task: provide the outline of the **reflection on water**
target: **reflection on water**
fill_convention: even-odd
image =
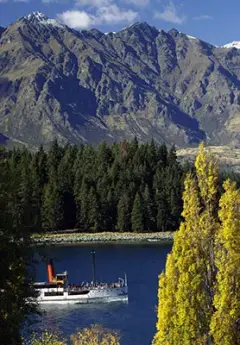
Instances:
[[[48,319],[62,320],[63,319],[65,320],[68,315],[76,315],[80,314],[82,315],[87,314],[88,316],[92,313],[95,314],[99,312],[104,314],[106,311],[111,312],[112,309],[113,313],[123,305],[128,305],[128,299],[124,299],[126,300],[104,303],[100,303],[78,304],[59,304],[53,305],[47,304],[43,305],[39,304],[39,310],[42,314],[41,319],[47,322]]]
[[[57,332],[62,331],[65,336],[70,335],[75,332],[80,328],[87,327],[92,324],[102,324],[106,327],[110,327],[110,325],[106,324],[106,319],[110,319],[111,323],[115,325],[114,329],[120,329],[117,326],[119,318],[120,316],[123,322],[124,316],[127,320],[127,311],[128,301],[120,301],[122,302],[102,303],[95,304],[93,303],[89,304],[61,305],[43,305],[39,307],[41,314],[39,318],[39,322],[36,329],[38,334],[42,330],[50,329]]]

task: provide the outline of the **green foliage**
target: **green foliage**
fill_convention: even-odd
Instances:
[[[0,344],[6,344],[17,345],[21,344],[21,334],[20,332],[24,322],[28,320],[29,313],[35,311],[35,305],[27,303],[26,298],[35,296],[32,286],[32,271],[30,243],[31,245],[30,235],[32,231],[35,217],[35,213],[34,209],[36,204],[31,162],[32,158],[31,154],[26,151],[12,151],[10,154],[1,149],[0,154],[0,207],[1,211],[0,220],[0,265],[1,269],[0,280]]]
[[[157,146],[153,140],[148,144],[140,144],[136,138],[131,142],[114,143],[111,146],[102,141],[96,149],[89,145],[76,147],[68,145],[60,147],[55,139],[47,153],[41,146],[36,153],[31,153],[25,149],[4,152],[6,161],[5,172],[10,178],[12,186],[12,202],[7,205],[13,214],[21,212],[24,221],[32,232],[53,231],[76,228],[83,232],[110,231],[156,231],[175,230],[180,223],[182,206],[181,197],[183,186],[183,172],[181,167],[178,163],[174,146],[168,151],[165,145]],[[14,221],[18,218],[14,217]]]
[[[144,230],[144,223],[143,208],[142,201],[139,194],[137,193],[134,200],[131,216],[131,220],[132,230],[134,232],[143,232]]]
[[[117,219],[117,230],[121,232],[125,232],[129,231],[131,225],[130,224],[130,202],[129,198],[127,194],[124,194],[120,199],[118,204],[117,211],[118,218]]]
[[[13,215],[14,222],[18,219],[14,214],[21,214],[22,220],[31,232],[54,231],[69,229],[77,229],[82,232],[113,231],[170,231],[178,228],[182,219],[181,213],[183,208],[182,197],[184,177],[189,170],[196,175],[196,168],[189,164],[185,164],[182,168],[177,160],[176,151],[174,146],[168,150],[166,145],[157,146],[153,140],[147,144],[139,144],[136,138],[131,142],[114,143],[111,146],[102,141],[96,149],[89,145],[76,147],[68,145],[61,148],[55,140],[47,153],[41,146],[36,153],[31,153],[27,150],[15,150],[7,152],[3,150],[6,163],[4,167],[4,172],[9,178],[11,184],[12,196],[8,206]],[[239,183],[240,179],[237,174],[230,174]],[[141,202],[134,206],[137,193]],[[224,192],[218,184],[218,194]],[[223,173],[224,178],[227,173]]]

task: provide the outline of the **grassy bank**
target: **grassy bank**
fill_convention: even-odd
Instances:
[[[173,241],[173,232],[137,233],[116,233],[104,232],[102,233],[63,233],[57,234],[57,233],[33,235],[33,239],[34,243],[41,245],[48,244],[54,245],[65,244],[87,244],[94,243],[98,244],[105,243],[128,243],[143,244],[141,243],[163,244],[167,243],[171,244]]]

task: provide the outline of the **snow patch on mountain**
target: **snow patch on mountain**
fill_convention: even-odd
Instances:
[[[185,35],[191,40],[198,40],[196,37],[189,35]]]
[[[232,42],[227,44],[223,46],[223,48],[227,48],[228,49],[233,48],[240,49],[240,41],[234,41]]]
[[[65,26],[59,22],[55,19],[48,18],[47,16],[40,12],[34,12],[24,17],[26,19],[34,23],[38,23],[42,25],[50,25],[52,26],[64,28]]]

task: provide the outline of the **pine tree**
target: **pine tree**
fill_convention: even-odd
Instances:
[[[96,232],[99,231],[100,227],[101,218],[100,209],[98,198],[95,188],[91,187],[89,191],[88,198],[88,221],[90,229],[92,232]]]
[[[33,163],[37,173],[37,176],[39,180],[39,185],[43,187],[47,182],[47,155],[42,146],[40,146],[39,150],[38,150],[33,159],[34,162]]]
[[[48,161],[47,159],[48,171],[50,171],[56,173],[58,168],[58,165],[63,155],[63,151],[62,147],[59,146],[57,139],[55,139],[52,143],[48,153]]]
[[[159,146],[157,152],[158,161],[157,162],[157,167],[160,168],[165,168],[167,164],[168,158],[168,152],[167,148],[165,144],[163,144]]]
[[[29,231],[35,230],[40,227],[40,218],[38,213],[39,207],[38,201],[37,196],[38,198],[36,187],[37,188],[34,178],[34,170],[32,165],[32,161],[31,157],[28,157],[23,155],[20,164],[20,174],[19,195],[21,206],[21,223],[28,227]]]
[[[74,197],[74,176],[73,172],[74,158],[75,153],[74,148],[68,145],[64,149],[64,155],[60,161],[58,167],[58,186],[60,202],[62,206],[62,221],[60,225],[59,223],[60,228],[65,229],[71,229],[75,227],[76,223],[76,205]]]
[[[123,194],[118,203],[117,210],[117,225],[116,227],[118,231],[122,232],[126,232],[130,231],[130,202],[129,197],[125,194]]]
[[[143,209],[142,202],[139,193],[136,193],[136,194],[133,205],[131,216],[131,227],[133,232],[143,232],[144,230],[144,226]]]
[[[217,282],[215,286],[216,291],[214,299],[214,303],[215,311],[211,323],[211,333],[212,333],[215,345],[236,345],[240,344],[240,271],[239,267],[240,259],[240,201],[240,192],[236,187],[236,183],[233,183],[228,180],[224,183],[224,188],[225,192],[220,199],[220,205],[219,216],[221,223],[216,239],[215,247],[217,271]]]
[[[42,210],[42,226],[45,231],[56,231],[62,228],[61,227],[61,226],[63,219],[62,207],[60,194],[58,186],[56,181],[51,179],[50,180],[44,189],[43,201]]]
[[[89,206],[89,202],[88,198],[89,190],[90,189],[86,179],[82,180],[81,188],[75,197],[76,202],[77,206],[77,216],[76,214],[77,221],[77,225],[81,230],[82,231],[88,231],[89,229],[89,222],[88,216]]]
[[[178,164],[177,159],[177,157],[175,145],[173,145],[170,149],[168,153],[167,160],[168,165],[171,165],[169,166],[173,165]]]
[[[104,222],[103,226],[104,230],[109,231],[115,231],[116,226],[117,218],[116,201],[113,194],[111,190],[109,190],[108,193],[105,205],[104,212],[105,210],[104,217]]]
[[[144,224],[144,229],[149,232],[150,232],[155,230],[156,223],[155,225],[155,210],[154,203],[152,199],[148,185],[146,184],[144,189],[143,196],[143,206]]]

